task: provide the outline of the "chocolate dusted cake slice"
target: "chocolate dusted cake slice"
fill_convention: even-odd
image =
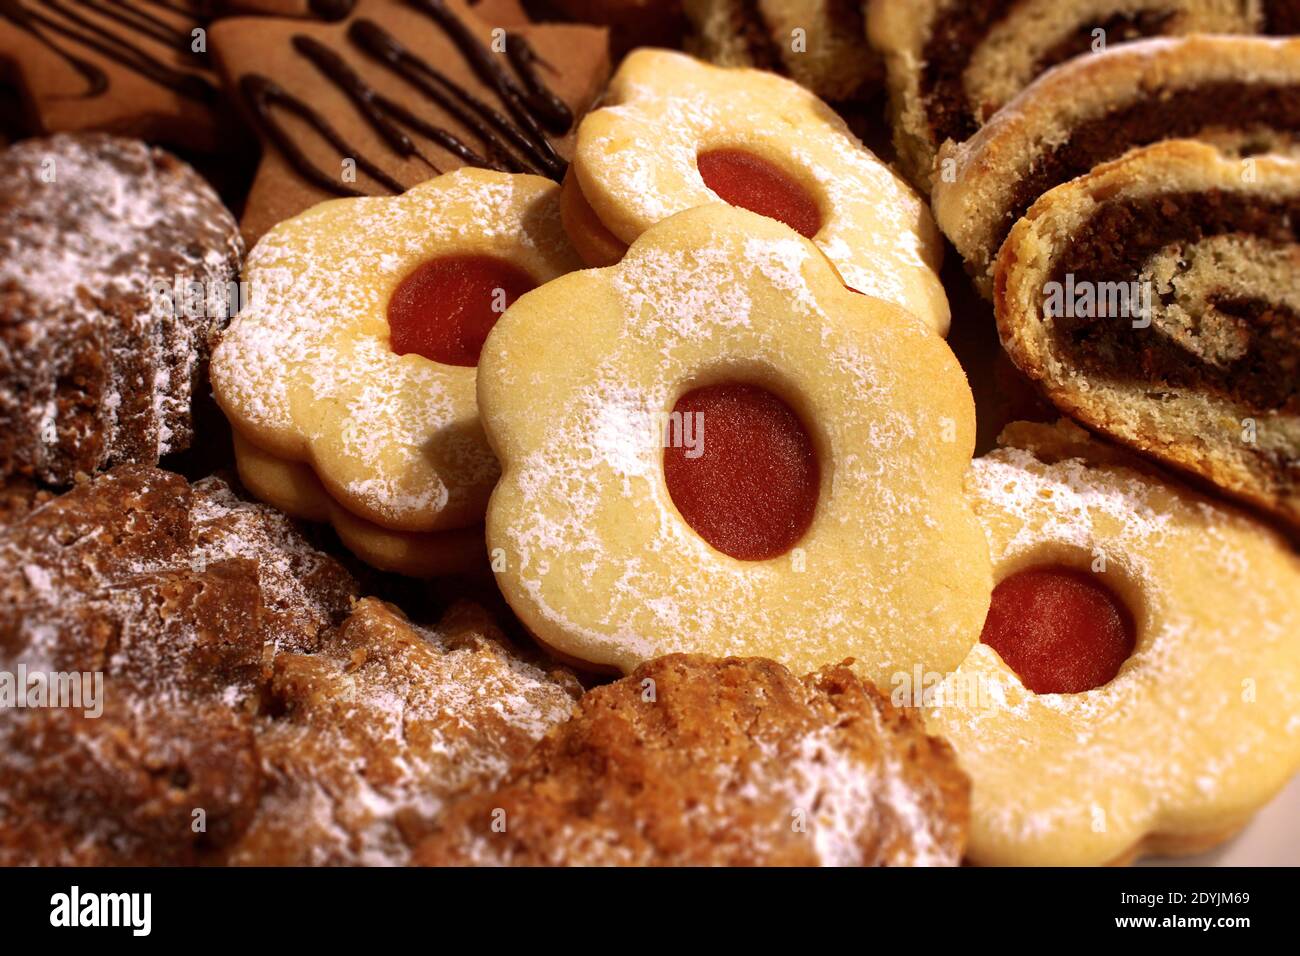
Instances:
[[[1009,356],[1062,409],[1084,424],[1196,476],[1300,529],[1300,161],[1280,156],[1230,157],[1197,141],[1174,140],[1135,150],[1045,194],[1013,228],[996,261],[994,300],[1000,336]]]
[[[1300,5],[1294,0],[870,0],[868,7],[868,36],[885,58],[895,142],[904,171],[922,188],[930,188],[937,151],[947,141],[964,142],[1040,73],[1075,57],[1146,37],[1198,33],[1283,35],[1300,31]]]
[[[235,222],[212,188],[194,170],[171,155],[138,141],[93,132],[22,141],[0,154],[0,476],[22,475],[57,485],[69,485],[77,475],[125,462],[155,464],[162,455],[189,448],[193,430],[192,413],[214,336],[227,322],[244,247]]]
[[[961,861],[969,815],[969,784],[946,743],[925,733],[918,716],[893,706],[847,665],[828,666],[801,679],[771,660],[673,654],[648,662],[620,681],[587,692],[572,719],[558,727],[496,788],[467,796],[446,810],[433,834],[419,846],[412,861],[425,865],[713,865],[952,866]]]
[[[1274,152],[1300,154],[1300,38],[1196,36],[1145,40],[1073,60],[1043,75],[1003,108],[974,137],[959,145],[949,141],[941,150],[932,196],[937,220],[963,258],[982,294],[991,294],[993,260],[1010,229],[1040,195],[1135,147],[1173,138],[1200,138],[1235,156]]]

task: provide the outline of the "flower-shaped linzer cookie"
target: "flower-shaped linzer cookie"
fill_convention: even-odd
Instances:
[[[484,427],[504,469],[488,510],[486,529],[503,593],[534,635],[565,656],[624,671],[669,652],[770,656],[800,674],[854,656],[862,672],[882,684],[899,671],[952,669],[966,655],[985,615],[990,587],[987,545],[960,488],[974,440],[973,403],[963,373],[944,342],[895,305],[848,290],[816,245],[770,218],[715,202],[680,213],[644,232],[618,265],[563,276],[517,301],[499,322],[483,347],[478,394]]]
[[[349,548],[375,566],[418,576],[462,569],[484,558],[480,522],[499,468],[479,425],[475,393],[477,352],[496,318],[522,293],[580,265],[559,224],[558,186],[542,177],[463,169],[427,182],[398,197],[342,199],[323,203],[273,229],[257,244],[247,261],[248,302],[213,355],[212,377],[216,398],[233,425],[241,479],[255,494],[295,516],[332,522]]]
[[[815,242],[851,288],[902,305],[941,335],[949,330],[949,305],[937,273],[942,257],[942,239],[925,203],[909,186],[867,150],[829,106],[791,80],[759,70],[715,67],[671,51],[645,49],[629,54],[612,80],[601,108],[584,118],[563,198],[566,229],[584,259],[591,265],[612,265],[628,245],[652,225],[678,212],[719,199],[782,221]]]
[[[924,700],[929,730],[948,738],[973,781],[972,828],[968,856],[974,863],[1001,865],[1085,865],[1124,862],[1144,853],[1197,853],[1236,833],[1300,766],[1300,560],[1280,536],[1237,510],[1208,500],[1073,426],[1016,423],[1003,432],[1004,447],[973,463],[970,494],[990,542],[997,584],[982,639],[963,664]]]

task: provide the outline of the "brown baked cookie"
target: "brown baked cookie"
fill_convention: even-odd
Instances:
[[[263,140],[263,156],[241,223],[250,244],[275,224],[325,199],[342,196],[394,194],[443,172],[466,165],[540,173],[559,180],[564,172],[574,124],[603,87],[609,70],[606,34],[603,28],[573,25],[522,26],[514,3],[485,2],[472,8],[460,0],[360,0],[349,16],[333,24],[274,18],[234,18],[214,24],[211,39],[221,73]]]
[[[877,89],[884,74],[881,60],[866,42],[861,0],[682,0],[693,30],[685,45],[690,52],[719,65],[755,67],[783,73],[826,100],[836,102],[860,101]]]
[[[161,455],[187,448],[192,440],[192,402],[204,380],[212,337],[227,321],[243,249],[236,223],[210,186],[186,164],[141,142],[92,132],[23,141],[0,154],[0,476],[19,474],[63,486],[77,475],[122,462],[156,463]]]
[[[21,81],[30,128],[47,133],[98,129],[201,150],[214,149],[221,140],[221,92],[206,51],[205,20],[197,5],[147,3],[140,0],[95,3],[88,0],[0,0],[0,64],[8,64]]]
[[[959,145],[950,141],[940,151],[932,198],[937,219],[964,259],[982,294],[991,295],[993,260],[1012,226],[1042,193],[1138,146],[1180,137],[1202,138],[1237,156],[1266,152],[1300,152],[1300,39],[1239,36],[1195,36],[1137,41],[1067,62],[1040,77],[994,115],[972,138]]]
[[[20,477],[13,477],[0,483],[0,525],[9,524],[21,518],[35,507],[49,500],[54,494],[31,479]]]
[[[1300,161],[1277,156],[1229,157],[1200,142],[1173,140],[1134,150],[1044,194],[1012,230],[997,259],[994,285],[997,325],[1007,353],[1059,408],[1089,426],[1271,512],[1300,530]]]
[[[619,682],[587,692],[573,719],[552,731],[497,789],[468,796],[441,816],[436,832],[418,847],[414,862],[432,865],[956,865],[965,843],[970,788],[945,742],[926,736],[916,716],[896,709],[845,666],[827,667],[800,680],[771,660],[671,655],[647,663]]]
[[[456,608],[433,630],[415,627],[388,605],[368,599],[352,606],[356,583],[334,560],[312,549],[284,516],[265,506],[242,502],[217,478],[190,484],[167,471],[124,465],[74,489],[0,531],[0,667],[19,678],[25,705],[0,708],[0,864],[401,863],[445,798],[463,787],[489,787],[554,724],[566,718],[579,688],[570,674],[542,671],[510,650],[481,610]],[[70,692],[60,699],[33,697],[41,680]]]
[[[930,188],[936,151],[949,139],[959,144],[969,138],[1003,105],[1041,73],[1076,56],[1087,55],[1145,37],[1198,33],[1283,35],[1300,31],[1300,7],[1290,0],[986,0],[869,0],[867,17],[870,42],[885,58],[895,142],[903,168],[919,187]]]

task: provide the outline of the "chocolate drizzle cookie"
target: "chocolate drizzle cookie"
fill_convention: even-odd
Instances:
[[[223,74],[265,142],[263,161],[247,204],[242,228],[251,242],[277,223],[329,197],[394,194],[442,172],[465,166],[563,177],[565,143],[576,119],[597,94],[608,73],[605,32],[585,26],[533,26],[479,19],[474,10],[496,18],[494,7],[471,8],[459,0],[361,0],[349,16],[332,25],[280,19],[232,19],[213,26],[213,45]]]
[[[433,629],[415,627],[388,605],[369,599],[353,604],[355,583],[334,560],[309,547],[285,517],[270,508],[241,501],[217,478],[190,485],[174,473],[125,465],[89,481],[0,531],[0,667],[27,677],[21,691],[29,701],[39,675],[55,672],[76,676],[77,698],[0,709],[0,864],[400,864],[445,800],[464,787],[489,787],[554,724],[568,717],[579,687],[569,674],[532,665],[508,646],[481,609],[456,607]]]
[[[895,140],[900,159],[914,183],[929,188],[936,152],[945,141],[963,142],[1037,75],[1067,60],[1145,37],[1199,33],[1232,34],[1286,34],[1296,31],[1300,12],[1294,0],[1232,0],[1070,0],[871,0],[868,7],[868,32],[872,43],[885,57]]]
[[[997,258],[994,302],[1002,341],[1014,362],[1041,386],[1056,405],[1079,420],[1172,465],[1190,471],[1300,528],[1300,162],[1280,157],[1228,158],[1205,144],[1178,140],[1138,149],[1044,195],[1014,228]]]
[[[156,463],[161,455],[189,447],[193,400],[204,377],[212,337],[226,322],[243,249],[235,221],[206,182],[184,163],[141,142],[98,134],[68,134],[22,142],[6,151],[0,163],[0,475],[22,474],[55,484],[69,484],[76,474],[123,462]]]
[[[24,87],[32,126],[46,133],[99,129],[202,150],[215,148],[221,139],[218,110],[222,95],[206,53],[204,30],[208,21],[195,6],[98,0],[0,0],[0,60],[12,63]]]
[[[955,865],[960,861],[969,813],[969,785],[946,744],[925,734],[917,718],[895,708],[846,666],[832,666],[800,679],[770,660],[672,655],[646,664],[619,682],[587,692],[572,719],[554,730],[496,789],[470,796],[452,806],[414,856],[424,865],[787,865]]]
[[[1172,138],[1199,137],[1236,156],[1267,152],[1300,152],[1300,39],[1219,36],[1149,39],[1074,60],[1042,76],[996,114],[974,137],[959,146],[950,142],[939,152],[941,174],[933,185],[935,216],[962,256],[981,291],[990,295],[992,262],[1011,227],[1041,194],[1134,147]]]

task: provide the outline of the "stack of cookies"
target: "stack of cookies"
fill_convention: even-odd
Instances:
[[[538,22],[515,0],[240,1],[238,16],[205,5],[16,3],[0,6],[0,52],[23,87],[0,180],[0,864],[844,865],[1098,864],[1203,850],[1237,833],[1300,767],[1300,397],[1300,49],[1293,10],[1278,1],[1230,17],[1213,4],[1075,4],[1047,19],[1036,2],[555,3],[556,22]],[[1001,396],[971,392],[1002,354],[963,345],[996,321],[1007,356],[1042,392],[1040,421],[997,420]],[[683,50],[622,46],[651,21]],[[941,274],[945,233],[968,267]],[[868,139],[897,143],[897,168],[862,144]],[[977,423],[1002,431],[996,448],[977,445]]]

